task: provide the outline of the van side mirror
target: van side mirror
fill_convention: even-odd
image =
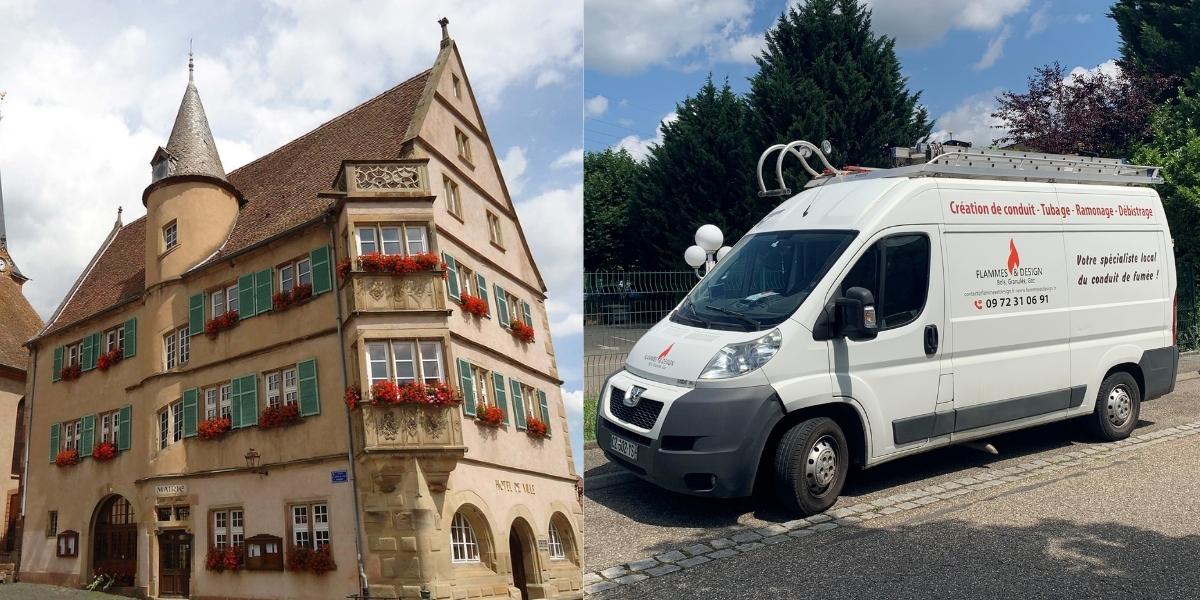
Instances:
[[[835,333],[840,337],[845,337],[854,341],[863,341],[873,339],[877,336],[878,329],[875,302],[872,292],[862,287],[852,287],[845,292],[845,296],[835,301],[836,317]]]

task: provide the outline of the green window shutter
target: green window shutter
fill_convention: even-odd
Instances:
[[[93,334],[89,334],[82,339],[82,344],[81,371],[87,371],[94,369],[96,365],[96,341]]]
[[[455,300],[460,300],[460,290],[456,260],[446,253],[442,253],[443,259],[447,266],[447,285],[449,296]]]
[[[317,372],[315,358],[301,362],[297,364],[298,378],[299,405],[301,416],[311,416],[320,414],[320,408]]]
[[[522,300],[520,303],[524,323],[529,326],[532,327],[531,307],[528,303]]]
[[[94,443],[95,415],[84,415],[81,419],[82,432],[80,438],[80,448],[78,449],[80,457],[87,456],[91,456],[93,451]]]
[[[230,417],[231,423],[231,428],[235,429],[242,427],[241,420],[241,410],[242,392],[241,388],[242,378],[233,378],[231,381],[231,413]]]
[[[256,315],[255,306],[255,284],[254,274],[252,273],[239,277],[238,282],[239,306],[239,319],[245,319]]]
[[[125,405],[120,408],[119,415],[119,423],[118,450],[122,451],[129,450],[131,445],[131,427],[132,405]]]
[[[50,463],[54,463],[60,446],[60,424],[55,423],[50,426],[49,457]]]
[[[60,346],[54,348],[52,380],[56,382],[61,380],[61,373],[64,361],[64,348]]]
[[[183,408],[183,433],[184,437],[194,437],[197,433],[199,411],[198,402],[199,396],[198,389],[193,388],[184,391],[182,396]]]
[[[259,416],[257,398],[257,376],[253,374],[242,377],[241,393],[242,399],[240,404],[241,414],[241,426],[245,427],[257,425]]]
[[[509,309],[506,296],[504,290],[498,285],[494,285],[494,289],[496,298],[497,311],[499,322],[502,327],[509,327],[510,325]]]
[[[463,411],[466,416],[475,416],[476,412],[476,404],[472,373],[469,362],[464,359],[458,359],[458,366],[460,382],[460,386],[464,397],[463,406]]]
[[[188,332],[190,336],[194,336],[204,333],[205,321],[204,293],[192,295],[189,299],[189,321]]]
[[[526,427],[527,423],[524,407],[524,403],[520,383],[514,379],[510,380],[512,395],[512,401],[514,412],[516,428],[523,431]]]
[[[136,356],[137,346],[137,322],[136,318],[131,318],[124,323],[124,345],[123,358],[130,358]]]
[[[504,423],[509,423],[509,411],[507,401],[507,395],[505,389],[505,379],[500,373],[493,373],[493,381],[496,401],[496,405],[504,412]]]
[[[254,274],[255,304],[255,314],[261,314],[270,310],[273,305],[272,297],[273,291],[273,268],[267,268]]]
[[[310,261],[312,273],[312,291],[313,295],[324,293],[332,290],[332,274],[330,266],[330,258],[331,250],[329,246],[321,246],[310,251]]]
[[[549,406],[548,408],[547,396],[544,391],[538,389],[537,393],[541,414],[541,418],[546,427],[546,436],[550,437],[551,432]]]
[[[481,298],[486,306],[488,305],[488,298],[487,283],[484,277],[480,274],[476,274],[477,286]],[[487,317],[490,318],[490,305],[488,309]]]

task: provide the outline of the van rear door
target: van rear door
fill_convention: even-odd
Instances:
[[[932,435],[942,367],[942,334],[945,316],[944,281],[939,227],[935,225],[916,225],[891,228],[881,231],[868,241],[843,274],[834,295],[843,295],[850,287],[862,287],[872,292],[876,303],[878,334],[874,339],[861,341],[836,338],[828,342],[834,394],[855,399],[862,407],[872,425],[872,456],[879,456],[925,444]]]

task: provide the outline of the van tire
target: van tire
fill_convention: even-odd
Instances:
[[[843,488],[849,467],[849,448],[844,433],[835,421],[825,416],[801,421],[784,433],[777,447],[774,463],[774,487],[777,498],[788,511],[806,516],[823,512],[835,503]]]
[[[1140,388],[1132,375],[1123,371],[1111,373],[1101,384],[1096,400],[1095,411],[1086,420],[1092,434],[1104,441],[1117,441],[1127,438],[1136,427],[1140,413]]]

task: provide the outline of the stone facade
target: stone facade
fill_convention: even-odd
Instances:
[[[149,596],[177,594],[194,598],[343,598],[366,587],[375,598],[473,598],[581,598],[582,515],[545,305],[546,291],[524,238],[454,42],[446,36],[433,68],[223,178],[207,175],[167,175],[146,189],[147,218],[116,227],[63,305],[32,345],[30,467],[22,579],[78,585],[117,565],[131,571],[122,583]],[[344,400],[352,389],[369,399],[373,382],[410,380],[450,383],[466,400],[451,406],[371,403],[350,408]],[[372,249],[397,254],[432,253],[444,262],[404,273],[372,271]],[[321,574],[277,568],[326,541],[334,569]],[[244,569],[220,572],[205,566],[212,548],[243,541]],[[483,399],[506,410],[498,427],[479,421]],[[487,316],[473,316],[463,309],[465,292],[486,297]],[[264,428],[294,400],[296,420],[282,427]],[[124,280],[106,282],[104,273],[124,273],[128,259],[145,264]],[[69,448],[88,455],[69,467],[54,462]],[[227,411],[230,429],[215,439],[204,439]],[[115,458],[99,461],[101,438],[114,440]],[[532,326],[532,342],[514,335],[517,320]],[[107,293],[115,300],[93,310],[79,306]],[[534,417],[546,422],[548,436],[533,435]],[[239,319],[222,322],[235,296]],[[99,367],[112,348],[120,362]],[[268,550],[279,543],[283,558]]]

